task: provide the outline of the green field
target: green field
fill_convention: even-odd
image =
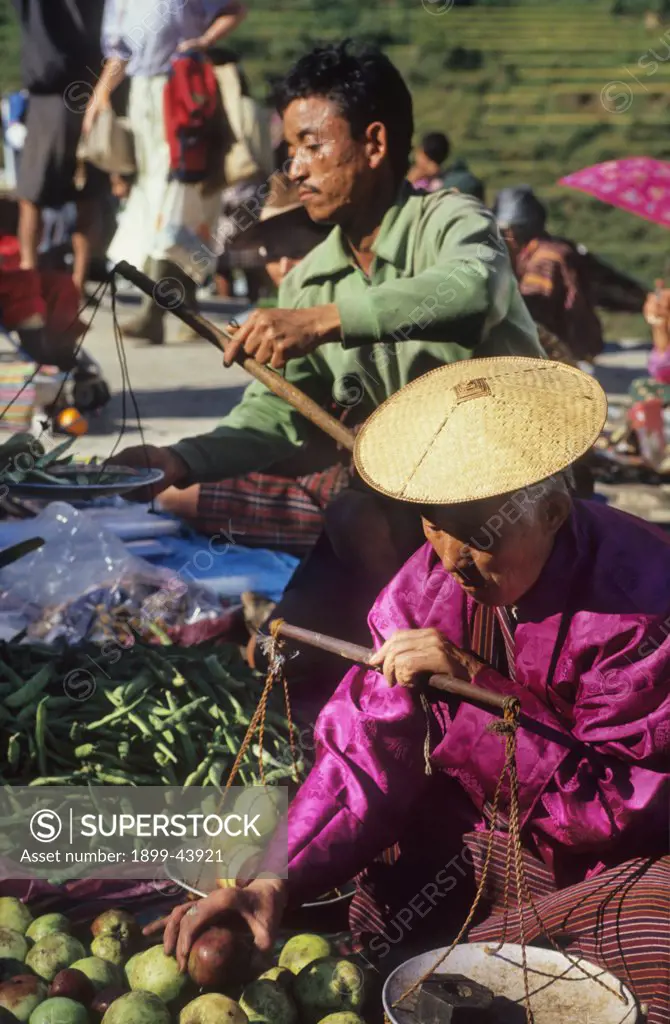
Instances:
[[[345,0],[287,0],[280,6],[265,0],[248,0],[249,16],[234,38],[257,96],[265,97],[271,77],[284,71],[292,59],[316,40],[360,34],[381,43],[406,76],[415,97],[417,130],[444,129],[451,135],[454,147],[486,181],[490,200],[500,186],[528,181],[550,202],[553,230],[570,235],[647,282],[663,271],[670,248],[665,230],[556,185],[560,176],[593,163],[634,154],[670,159],[670,135],[666,134],[668,100],[670,96],[670,24],[647,29],[641,11],[655,8],[655,1],[620,0],[619,8],[640,10],[635,15],[613,16],[613,1],[583,0],[451,6],[451,0],[370,0],[363,4]],[[18,85],[17,38],[8,0],[0,0],[0,89]]]

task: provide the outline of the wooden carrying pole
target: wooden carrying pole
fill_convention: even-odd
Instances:
[[[374,652],[373,650],[280,621],[274,627],[277,634],[300,643],[304,643],[328,652],[336,654],[350,661],[370,667],[370,660]],[[505,697],[444,674],[434,674],[428,679],[428,684],[431,688],[456,695],[469,702],[483,705],[499,712],[503,710]]]
[[[296,387],[274,370],[241,353],[236,361],[251,375],[266,386],[269,390],[292,406],[307,419],[331,437],[346,450],[353,451],[355,437],[353,432]],[[189,309],[182,302],[169,311],[193,330],[220,350],[225,352],[225,343],[231,340],[231,335],[217,327],[210,321]],[[155,301],[157,282],[124,260],[115,265],[114,271],[132,283]]]

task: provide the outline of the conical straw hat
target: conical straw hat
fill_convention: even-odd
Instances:
[[[444,505],[473,501],[509,493],[542,480],[568,467],[591,447],[599,435],[606,419],[607,399],[597,380],[575,368],[548,360],[519,357],[496,357],[456,362],[430,372],[401,389],[372,414],[357,437],[354,454],[356,467],[363,480],[385,495],[409,502]]]

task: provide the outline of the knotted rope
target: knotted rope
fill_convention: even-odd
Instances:
[[[289,733],[289,742],[294,781],[300,782],[300,772],[294,735],[295,728],[292,713],[287,680],[284,674],[285,656],[282,652],[283,643],[279,639],[279,633],[283,620],[277,619],[270,624],[270,637],[264,638],[264,650],[269,656],[268,670],[263,690],[223,789],[219,810],[223,807],[228,792],[232,787],[255,735],[258,731],[258,752],[259,774],[262,785],[266,785],[265,769],[263,761],[265,724],[268,700],[275,684],[281,681],[283,687],[286,715]]]
[[[262,693],[228,777],[224,790],[225,793],[230,789],[255,735],[258,731],[258,748],[259,774],[262,785],[266,784],[265,769],[263,761],[265,724],[268,700],[275,684],[281,683],[283,688],[285,707],[289,736],[289,743],[294,781],[300,782],[300,774],[295,741],[295,732],[288,686],[284,671],[286,657],[283,652],[284,644],[278,637],[284,620],[276,619],[270,625],[270,636],[261,640],[261,647],[268,656],[268,671]]]
[[[489,732],[501,736],[505,743],[505,760],[493,797],[489,836],[480,880],[474,900],[464,924],[450,946],[421,977],[405,990],[392,1006],[396,1008],[418,990],[421,986],[445,961],[461,941],[468,930],[485,892],[489,875],[499,814],[500,800],[504,781],[509,778],[510,803],[508,835],[506,853],[503,907],[503,934],[497,945],[485,949],[490,956],[500,951],[506,940],[510,910],[509,903],[510,885],[513,867],[517,890],[518,917],[524,984],[524,998],[527,1024],[535,1024],[530,998],[526,935],[523,909],[525,902],[529,905],[543,936],[548,940],[553,949],[561,954],[588,979],[596,982],[607,991],[616,995],[625,1006],[627,1001],[624,996],[582,967],[580,963],[560,948],[551,936],[541,917],[529,888],[523,862],[519,800],[519,784],[516,758],[517,736],[521,706],[517,698],[509,697],[504,700],[503,719],[494,721],[487,727]]]

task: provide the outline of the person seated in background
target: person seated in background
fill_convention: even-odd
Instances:
[[[640,455],[649,468],[666,473],[670,467],[665,457],[667,441],[663,412],[670,404],[670,289],[665,289],[663,280],[656,280],[655,291],[648,294],[643,310],[644,317],[651,328],[652,338],[652,348],[648,362],[648,375],[633,380],[629,388],[631,403],[624,423],[613,431],[609,439],[609,444],[619,456]]]
[[[483,202],[485,201],[485,186],[483,181],[471,172],[466,161],[461,157],[449,165],[442,176],[442,186],[446,189],[455,189],[461,193],[473,196]]]
[[[635,379],[631,384],[630,393],[632,400],[645,400],[652,397],[659,398],[664,406],[670,405],[670,289],[665,288],[663,280],[656,280],[655,291],[648,294],[643,310],[643,314],[652,331],[652,349],[648,362],[648,377]]]
[[[594,306],[591,290],[579,253],[572,242],[552,236],[546,231],[547,210],[529,186],[508,187],[499,192],[493,208],[500,229],[507,244],[519,283],[520,291],[535,322],[557,337],[568,349],[577,361],[591,362],[603,349],[602,328]]]
[[[446,135],[440,132],[431,132],[424,135],[414,154],[414,162],[408,171],[407,178],[414,187],[429,192],[436,191],[444,187],[442,179],[443,165],[447,158],[450,151],[450,143]]]
[[[261,866],[259,877],[174,909],[165,929],[165,947],[184,967],[193,939],[226,912],[238,911],[250,926],[260,949],[270,949],[288,899],[298,905],[354,878],[358,887],[349,912],[355,944],[386,971],[390,946],[402,940],[428,950],[454,939],[465,917],[485,860],[490,864],[482,911],[466,939],[486,943],[502,942],[510,788],[504,784],[497,820],[491,808],[505,763],[505,740],[490,710],[424,685],[430,674],[444,674],[521,704],[515,732],[522,863],[532,899],[512,881],[506,942],[544,940],[535,914],[568,951],[615,973],[649,1006],[648,1024],[668,1024],[670,933],[668,929],[670,769],[670,539],[655,526],[617,510],[572,498],[568,465],[591,446],[606,417],[606,396],[593,377],[556,362],[501,357],[446,365],[407,385],[372,415],[358,436],[355,455],[358,472],[371,487],[408,505],[421,520],[426,541],[375,601],[368,622],[376,650],[371,668],[352,667],[317,720],[315,764],[288,810],[288,882],[272,877],[272,850]],[[408,906],[418,911],[398,938],[399,911]],[[494,829],[492,857],[486,858],[490,829]]]
[[[449,155],[451,147],[448,137],[442,132],[431,132],[423,136],[420,146],[415,150],[414,163],[406,176],[415,188],[430,192],[442,189],[455,189],[460,192],[484,201],[485,195],[484,183],[471,172],[463,159],[458,160],[445,169],[443,165]]]

